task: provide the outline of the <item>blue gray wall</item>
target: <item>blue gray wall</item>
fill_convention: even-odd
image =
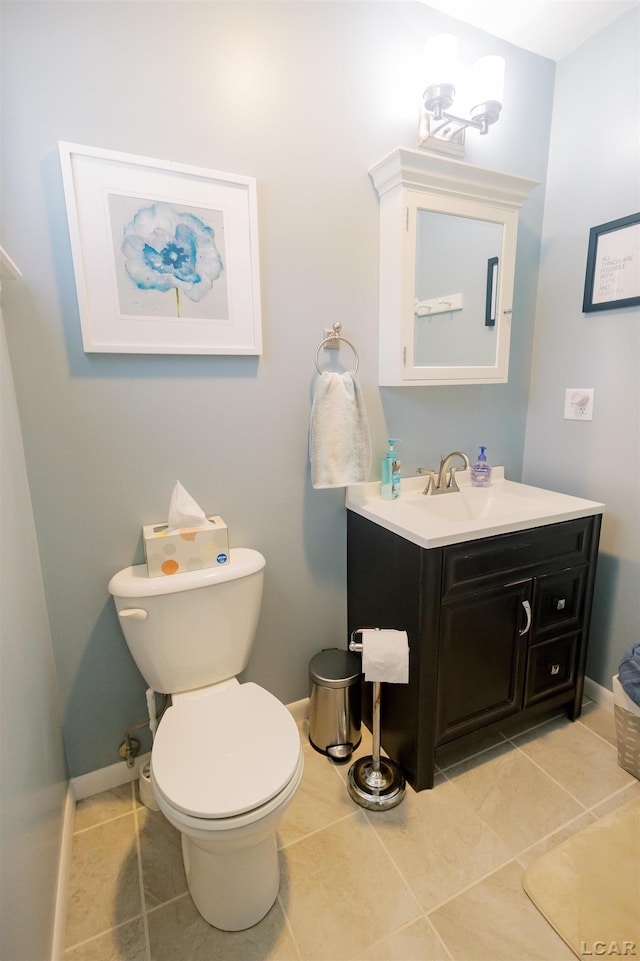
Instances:
[[[247,675],[289,702],[308,695],[307,662],[320,647],[346,643],[345,516],[342,491],[314,491],[310,485],[306,442],[315,352],[324,328],[339,320],[357,349],[374,444],[374,479],[388,432],[400,437],[405,471],[436,462],[441,451],[487,444],[494,463],[504,463],[511,478],[521,475],[544,187],[537,188],[522,217],[510,384],[498,387],[377,389],[378,201],[366,170],[399,144],[415,144],[420,57],[428,34],[454,26],[469,60],[493,51],[508,57],[507,92],[501,121],[486,139],[470,135],[466,160],[545,181],[555,64],[435,13],[420,3],[145,3],[5,2],[3,8],[4,114],[4,240],[26,275],[5,308],[64,712],[65,739],[72,776],[113,763],[124,729],[145,716],[144,686],[121,635],[106,586],[113,572],[143,559],[140,525],[163,520],[177,478],[208,511],[224,515],[233,545],[260,548],[268,562],[261,624]],[[254,176],[258,182],[264,354],[257,358],[100,355],[83,353],[58,155],[59,139]]]
[[[605,502],[587,675],[608,688],[626,647],[639,641],[640,600],[640,310],[632,308],[582,314],[582,302],[589,228],[640,211],[640,14],[638,8],[620,18],[558,64],[557,71],[532,374],[523,476],[530,482]],[[565,388],[590,387],[595,389],[593,422],[564,421],[563,412]]]
[[[559,65],[554,98],[554,65],[433,12],[419,3],[25,3],[2,0],[2,242],[24,271],[24,281],[3,287],[4,311],[26,456],[26,470],[6,350],[2,343],[2,677],[1,722],[2,958],[48,958],[65,781],[62,725],[74,775],[113,763],[124,728],[145,715],[144,685],[124,645],[105,586],[114,570],[142,559],[140,526],[163,518],[177,477],[207,509],[226,516],[234,543],[263,549],[268,561],[264,611],[249,674],[287,702],[307,695],[307,661],[321,646],[345,643],[345,517],[341,492],[311,490],[307,460],[307,426],[316,348],[325,327],[338,320],[358,348],[376,455],[382,456],[387,432],[401,435],[405,472],[437,461],[440,451],[487,442],[494,463],[504,463],[510,477],[525,479],[607,501],[589,673],[604,685],[638,624],[638,316],[624,310],[586,319],[579,310],[588,227],[638,209],[637,13],[623,18]],[[468,138],[467,161],[543,180],[523,211],[509,383],[487,387],[377,389],[377,205],[366,169],[399,144],[414,145],[419,54],[426,36],[452,27],[469,58],[496,51],[507,57],[507,91],[502,119],[487,138]],[[262,358],[88,356],[82,350],[57,150],[60,139],[255,176],[258,180],[265,350]],[[560,414],[565,386],[595,386],[597,411],[592,425],[564,423]],[[617,100],[602,110],[616,135],[594,133],[591,99],[607,69],[615,71]],[[543,233],[544,182],[549,157],[549,186]],[[61,718],[51,642],[61,691]]]
[[[59,697],[18,413],[2,318],[0,310],[0,545],[0,596],[1,618],[0,643],[0,957],[9,961],[43,960],[50,957],[64,801],[66,794],[66,776]],[[4,289],[20,282],[7,280]]]

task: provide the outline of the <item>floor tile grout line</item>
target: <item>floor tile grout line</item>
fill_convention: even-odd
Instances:
[[[589,813],[593,813],[595,817],[599,819],[605,816],[604,814],[601,815],[595,814],[595,809],[606,803],[634,786],[635,781],[631,780],[628,784],[624,785],[602,799],[594,803],[588,810]]]
[[[135,921],[143,920],[143,912],[119,923],[104,929],[80,941],[70,944],[65,945],[64,951],[76,950],[86,944],[89,944],[99,938],[103,937],[116,931]]]
[[[499,736],[502,740],[488,746],[472,753],[466,755],[462,758],[444,766],[439,765],[439,770],[443,773],[459,765],[481,756],[495,749],[509,744],[514,747],[518,747],[514,739],[527,735],[562,716],[561,714],[554,714],[553,716],[523,729],[513,734],[509,735],[501,731],[496,732],[496,736]]]
[[[442,935],[438,931],[435,926],[432,920],[428,916],[424,911],[423,916],[430,927],[442,945],[448,957],[449,961],[456,961],[452,952],[449,948]]]
[[[500,732],[501,739],[503,740],[496,743],[469,754],[465,754],[463,759],[454,761],[449,764],[444,765],[440,764],[436,764],[438,771],[443,774],[447,771],[461,763],[465,763],[470,760],[480,757],[484,754],[498,747],[504,746],[504,744],[510,740],[505,735]]]
[[[134,781],[132,783],[132,794],[134,805],[134,815],[135,837],[140,897],[141,905],[143,916],[143,924],[145,943],[146,961],[151,961],[150,933],[149,931],[148,916],[144,886],[144,881],[140,833],[140,820],[138,814],[139,809],[136,804],[135,789]]]
[[[298,956],[298,961],[304,961],[301,949],[294,931],[281,895],[281,889],[279,888],[277,896],[277,901],[281,909],[287,929],[292,940]]]
[[[528,755],[517,745],[515,745],[516,749],[520,751],[524,756],[552,781],[560,789],[578,804],[580,805],[584,812],[589,811],[589,805],[587,804],[570,791],[567,787],[560,782],[548,771],[539,763]]]
[[[591,807],[577,797],[564,785],[560,782],[538,762],[527,754],[519,745],[512,742],[514,747],[526,758],[533,764],[554,783],[560,789],[582,807],[584,811],[588,811]]]
[[[146,911],[146,915],[150,915],[162,909],[171,904],[183,899],[192,899],[189,891],[187,890],[160,903],[149,906]]]
[[[409,929],[419,921],[423,919],[430,929],[440,942],[446,953],[447,957],[447,961],[455,961],[455,960],[448,947],[425,912],[422,909],[420,917],[410,920],[399,926],[392,932],[370,945],[365,950],[366,954],[383,944],[389,939],[404,931]],[[355,957],[352,961],[359,961]]]
[[[302,841],[306,840],[323,831],[358,813],[359,808],[341,816],[306,834],[278,846],[278,851],[283,851]]]
[[[95,829],[129,816],[135,813],[135,804],[130,810],[114,816],[103,819],[85,827],[74,830],[73,835],[76,836],[84,834]]]
[[[503,870],[508,864],[515,863],[520,868],[522,868],[514,854],[497,864],[491,869],[484,874],[455,891],[427,909],[422,909],[428,918],[433,913],[484,881],[499,871]],[[434,924],[434,928],[438,934],[438,936],[442,938]]]
[[[522,754],[524,758],[533,763],[546,777],[566,794],[578,803],[582,809],[580,812],[558,826],[529,845],[516,851],[513,851],[510,860],[518,860],[525,852],[530,850],[537,845],[549,839],[559,832],[566,828],[569,824],[590,813],[591,809],[587,807],[569,792],[522,750],[516,744],[511,745]],[[476,814],[482,821],[485,826],[504,844],[508,843],[499,836],[491,824],[484,819],[478,810]],[[456,783],[454,779],[445,774],[446,779],[457,789],[461,790]],[[599,804],[604,802],[596,802]]]
[[[577,718],[575,723],[579,725],[587,730],[596,737],[598,738],[614,750],[617,750],[617,744],[613,744],[610,740],[591,728],[588,724],[587,725],[581,715],[579,718]]]
[[[555,835],[563,831],[571,825],[577,822],[582,818],[592,813],[590,810],[585,809],[559,826],[526,847],[519,850],[514,856],[517,859],[531,851],[539,845],[551,839]],[[555,847],[562,842],[558,841]]]
[[[375,827],[375,822],[371,820],[372,814],[367,812],[366,809],[362,809],[366,821],[370,826],[380,846],[385,854],[391,862],[401,880],[411,895],[417,907],[419,914],[424,914],[424,910],[418,899],[411,885],[395,859],[388,849]],[[373,814],[382,812],[372,812]]]
[[[451,776],[445,773],[444,776],[447,781],[465,802],[469,803],[486,830],[502,845],[510,849],[510,846],[506,840],[500,836],[493,826],[484,818],[480,812],[470,800],[462,789]],[[507,860],[512,860],[515,856],[511,851],[511,858]]]

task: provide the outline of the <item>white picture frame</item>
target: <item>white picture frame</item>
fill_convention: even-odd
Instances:
[[[84,352],[167,354],[261,354],[262,348],[256,179],[252,178],[60,141],[59,148]]]

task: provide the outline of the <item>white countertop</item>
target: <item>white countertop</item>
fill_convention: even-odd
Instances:
[[[422,493],[427,482],[426,476],[401,478],[401,497],[391,502],[380,498],[380,482],[370,482],[351,486],[346,488],[346,508],[424,548],[433,548],[538,527],[602,513],[605,505],[578,497],[506,480],[503,467],[493,467],[492,484],[486,488],[471,487],[470,472],[464,471],[456,472],[456,479],[461,491],[427,495]]]

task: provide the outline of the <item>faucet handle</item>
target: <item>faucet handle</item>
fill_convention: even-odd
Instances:
[[[435,470],[419,467],[416,470],[416,474],[421,475],[428,475],[427,483],[423,491],[423,494],[429,494],[436,490],[437,486],[436,483]]]
[[[457,468],[451,467],[449,471],[449,480],[447,484],[447,490],[454,491],[460,491],[455,477]]]

